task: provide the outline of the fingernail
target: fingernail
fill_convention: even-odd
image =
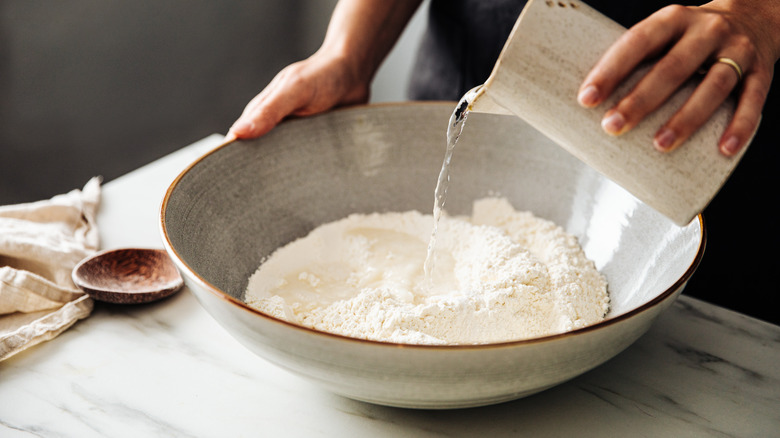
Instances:
[[[593,85],[589,85],[580,91],[578,96],[578,100],[581,106],[590,107],[596,105],[598,101],[599,96],[597,88]]]
[[[625,118],[618,112],[614,112],[603,119],[601,123],[602,128],[608,133],[614,135],[619,135],[623,129],[625,125]]]
[[[725,155],[731,156],[735,154],[739,149],[739,139],[735,136],[731,136],[721,144],[720,149]]]
[[[248,135],[252,133],[256,126],[254,122],[250,122],[241,120],[239,120],[230,128],[230,132],[241,135],[242,134]]]
[[[658,150],[665,151],[669,150],[674,144],[677,138],[676,134],[671,129],[667,128],[662,128],[655,136],[654,141],[654,145]]]

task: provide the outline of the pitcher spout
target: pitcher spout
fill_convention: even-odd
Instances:
[[[490,96],[487,92],[488,85],[486,84],[479,85],[471,89],[467,94],[474,94],[470,108],[470,112],[506,115],[513,115],[513,113],[497,103]]]

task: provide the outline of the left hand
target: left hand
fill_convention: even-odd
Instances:
[[[626,77],[643,61],[662,55],[644,78],[603,117],[602,127],[608,134],[619,135],[632,129],[646,116],[660,106],[685,82],[704,67],[709,69],[687,102],[655,133],[654,146],[661,151],[669,151],[679,146],[699,128],[734,90],[738,90],[737,108],[718,145],[720,152],[728,156],[736,154],[748,141],[758,126],[762,109],[772,81],[774,65],[780,55],[780,2],[763,0],[716,0],[699,7],[669,6],[660,10],[627,31],[604,55],[587,76],[580,88],[578,100],[582,106],[593,107],[603,102]],[[723,58],[733,60],[738,66],[730,65],[729,61],[717,61]]]

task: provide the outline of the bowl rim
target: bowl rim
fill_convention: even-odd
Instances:
[[[309,334],[317,335],[348,342],[361,343],[382,347],[442,350],[475,350],[494,349],[544,343],[559,339],[572,337],[588,333],[618,324],[659,305],[668,299],[690,279],[702,260],[707,239],[707,231],[701,212],[693,219],[698,222],[700,234],[699,245],[696,255],[684,273],[671,285],[665,290],[646,303],[629,311],[584,327],[560,333],[539,337],[483,344],[410,344],[357,338],[319,330],[280,319],[264,313],[224,292],[203,278],[182,259],[170,240],[166,224],[166,213],[168,204],[173,192],[183,177],[203,160],[220,150],[241,139],[227,139],[203,154],[184,168],[169,185],[160,205],[159,216],[159,225],[164,248],[179,268],[187,271],[190,277],[211,294],[231,305],[267,320]],[[369,110],[380,107],[401,106],[440,105],[445,104],[454,106],[457,102],[443,101],[428,101],[424,102],[388,102],[363,104],[333,109],[327,112],[308,117],[324,116],[334,112]],[[298,117],[282,121],[288,124],[304,117]]]

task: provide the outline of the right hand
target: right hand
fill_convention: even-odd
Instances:
[[[632,129],[650,113],[654,111],[684,83],[704,67],[707,72],[694,92],[676,114],[658,128],[653,144],[659,151],[666,152],[679,146],[701,127],[722,102],[735,90],[738,97],[736,111],[719,142],[719,149],[723,155],[732,156],[747,144],[759,123],[762,109],[772,83],[774,65],[780,56],[780,35],[776,30],[780,24],[780,6],[778,2],[743,0],[714,0],[700,7],[669,6],[652,15],[630,29],[609,49],[583,82],[578,99],[584,107],[594,107],[603,102],[637,65],[648,59],[658,59],[654,66],[645,77],[603,117],[602,126],[608,134],[620,135]],[[729,59],[739,64],[739,69],[715,60],[721,58]]]
[[[267,133],[287,116],[304,116],[323,112],[338,106],[366,103],[369,97],[370,79],[352,67],[345,57],[331,55],[324,51],[319,51],[307,59],[291,64],[278,73],[265,89],[250,101],[239,118],[234,122],[227,135],[227,140],[256,138]]]

